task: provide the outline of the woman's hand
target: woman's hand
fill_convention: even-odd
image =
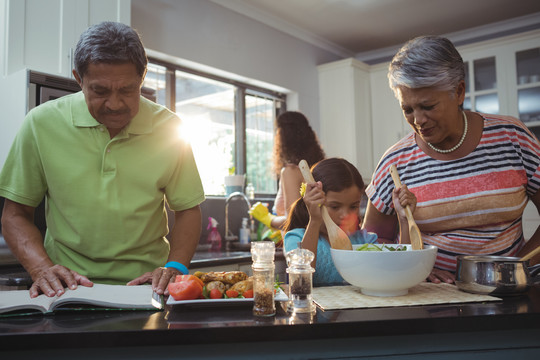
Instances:
[[[406,215],[406,207],[408,206],[410,209],[412,214],[416,207],[416,197],[413,193],[409,191],[406,185],[402,184],[399,188],[394,188],[392,193],[392,197],[394,208],[396,212],[399,224],[400,230],[400,243],[405,244],[410,244],[411,241],[410,236],[408,219]]]
[[[410,208],[412,214],[416,207],[417,201],[416,197],[413,193],[409,191],[406,185],[402,184],[401,188],[394,188],[392,195],[393,203],[397,214],[400,221],[406,220],[405,207],[408,205]]]
[[[30,296],[31,298],[35,298],[41,293],[42,293],[49,297],[60,296],[65,293],[65,286],[73,290],[77,288],[78,285],[89,287],[93,287],[93,282],[88,279],[87,277],[65,267],[60,265],[53,265],[41,271],[37,275],[33,276],[34,281],[29,290]]]
[[[433,283],[440,283],[442,282],[452,284],[455,282],[455,276],[453,273],[443,270],[435,268],[434,267],[431,273],[428,277],[427,280]]]
[[[145,284],[151,282],[153,291],[160,295],[169,296],[168,288],[168,284],[173,281],[177,275],[182,275],[176,268],[170,268],[160,267],[151,272],[148,272],[132,280],[125,285],[129,285],[128,286]]]

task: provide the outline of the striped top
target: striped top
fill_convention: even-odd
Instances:
[[[480,114],[484,119],[484,127],[481,141],[475,150],[463,158],[448,161],[436,160],[425,154],[416,144],[414,131],[389,149],[383,156],[366,191],[373,205],[384,214],[394,214],[392,199],[393,182],[389,170],[390,164],[396,164],[401,180],[418,199],[414,217],[422,233],[423,243],[438,246],[438,255],[435,267],[455,272],[457,254],[474,254],[515,256],[524,244],[522,225],[522,215],[529,197],[537,192],[540,187],[540,144],[533,134],[517,119],[505,116]]]

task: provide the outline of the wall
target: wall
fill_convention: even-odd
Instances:
[[[287,89],[291,92],[288,106],[289,110],[303,111],[310,120],[315,131],[319,132],[320,127],[317,65],[341,59],[338,56],[232,11],[210,1],[190,0],[132,0],[131,25],[140,32],[146,48],[252,79],[269,83]]]

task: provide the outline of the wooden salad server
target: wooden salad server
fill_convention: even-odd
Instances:
[[[350,240],[347,235],[331,218],[325,206],[321,206],[322,217],[327,230],[330,246],[335,249],[348,250],[352,250],[352,246]],[[310,183],[315,182],[311,172],[308,164],[305,160],[301,160],[298,165],[300,169],[306,183]]]
[[[409,230],[409,234],[412,247],[413,250],[418,250],[423,249],[423,244],[422,240],[421,233],[415,221],[409,206],[408,205],[405,207],[405,211],[408,222]],[[401,183],[399,175],[396,167],[393,163],[390,167],[390,172],[396,187],[401,187]]]
[[[524,256],[520,258],[520,261],[525,261],[529,260],[533,257],[539,253],[540,253],[540,246],[539,246]]]

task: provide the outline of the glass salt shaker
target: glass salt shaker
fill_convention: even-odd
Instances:
[[[275,245],[273,241],[256,241],[251,244],[251,251],[253,262],[252,268],[253,270],[253,282],[254,296],[253,315],[260,316],[266,317],[275,315],[276,311],[274,300],[274,274],[275,266],[274,261],[275,249]]]
[[[297,313],[309,313],[315,310],[312,299],[312,274],[315,270],[310,266],[314,258],[314,253],[307,249],[298,248],[288,252],[286,256],[288,268],[286,270],[289,275],[289,306],[288,310]]]

